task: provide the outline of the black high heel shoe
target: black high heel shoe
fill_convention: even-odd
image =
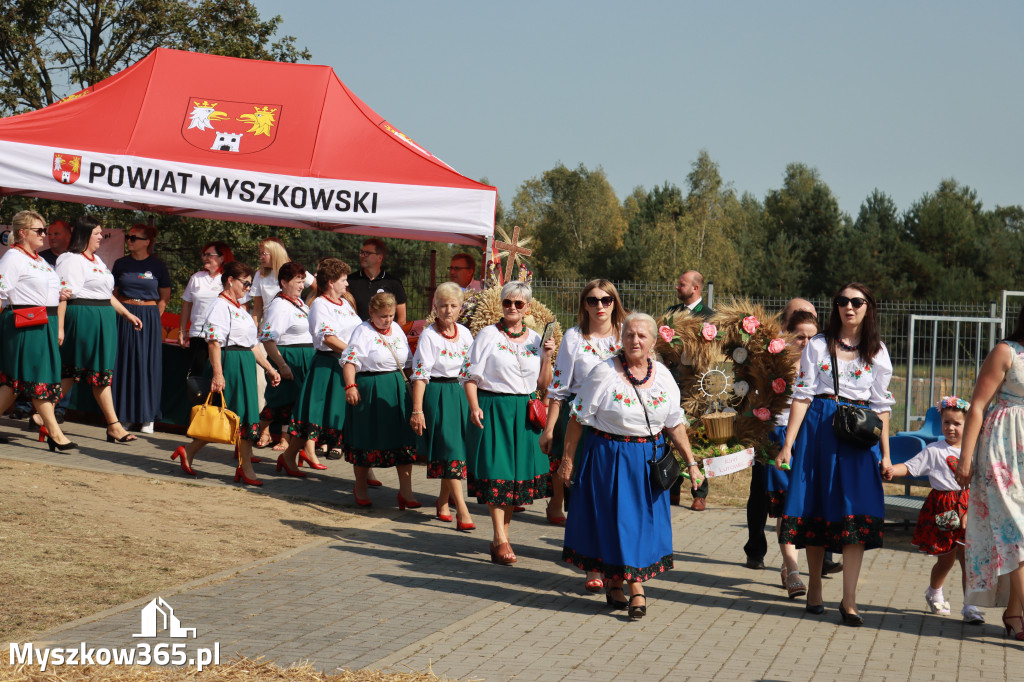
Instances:
[[[53,452],[56,450],[63,452],[68,450],[75,449],[78,447],[77,443],[70,441],[64,444],[59,444],[51,437],[47,435],[47,443],[50,451]]]
[[[860,615],[846,610],[842,600],[839,605],[839,610],[841,618],[841,624],[853,627],[858,627],[864,624],[864,620]]]
[[[132,434],[128,433],[124,436],[120,438],[116,438],[109,433],[109,426],[121,423],[118,421],[107,423],[107,443],[118,443],[123,444],[137,440],[137,437]]]
[[[626,595],[621,587],[609,587],[606,593],[606,599],[607,605],[611,608],[619,610],[625,609],[629,606],[629,602],[626,600],[620,600],[613,598],[611,593],[614,591],[622,592],[624,597]]]
[[[645,594],[634,594],[629,597],[628,608],[628,614],[631,619],[636,620],[643,618],[646,614],[646,598]],[[644,605],[633,605],[632,600],[639,597],[644,598]]]

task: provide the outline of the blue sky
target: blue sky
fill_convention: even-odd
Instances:
[[[817,168],[845,211],[855,216],[862,201],[876,187],[890,194],[902,211],[948,176],[974,188],[986,207],[1024,203],[1024,40],[1024,2],[666,2],[656,0],[568,2],[351,2],[347,0],[254,0],[263,16],[282,15],[281,33],[295,35],[313,54],[313,63],[330,65],[359,97],[398,128],[467,176],[490,178],[507,207],[520,183],[556,165],[602,167],[621,199],[638,186],[649,188],[667,181],[682,186],[698,151],[707,149],[728,184],[759,197],[781,185],[786,164],[795,161]]]

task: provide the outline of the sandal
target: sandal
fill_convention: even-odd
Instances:
[[[254,447],[262,449],[270,445],[272,441],[272,438],[269,431],[264,431],[260,436],[258,441],[254,445]]]
[[[636,620],[643,618],[646,614],[646,596],[642,593],[630,595],[628,603],[628,614],[631,619]],[[644,604],[634,606],[632,602],[638,597],[644,599]]]
[[[788,576],[785,585],[790,600],[806,595],[807,590],[806,586],[800,578],[799,572],[798,570],[788,571]]]
[[[279,440],[277,444],[274,445],[271,449],[277,452],[283,452],[287,450],[288,446],[287,442],[283,440]]]
[[[507,541],[498,545],[492,543],[490,546],[491,561],[496,564],[503,565],[510,565],[517,562],[517,558],[514,553],[509,542]]]
[[[617,591],[625,598],[625,593],[621,585],[617,587],[609,587],[606,593],[606,601],[608,606],[614,609],[620,609],[618,610],[626,609],[629,605],[628,600],[624,599],[621,600],[613,598],[612,593]]]
[[[595,578],[588,578],[585,582],[585,588],[587,592],[596,593],[600,592],[604,587],[604,581],[600,576]]]

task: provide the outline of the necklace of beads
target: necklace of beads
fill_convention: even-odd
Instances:
[[[637,380],[633,375],[631,370],[627,364],[625,354],[619,354],[620,360],[623,367],[626,371],[626,376],[632,385],[638,387],[646,383],[650,378],[653,372],[653,362],[648,356],[647,361],[647,372],[642,380]]]
[[[837,340],[840,347],[844,350],[850,352],[855,352],[859,349],[859,345],[850,345],[846,343],[840,338]]]
[[[506,335],[511,338],[518,338],[524,335],[527,330],[524,324],[523,328],[519,332],[515,333],[511,332],[505,325],[504,321],[500,321],[498,324],[500,330]]]
[[[453,333],[450,337],[443,331],[440,325],[439,321],[435,323],[435,327],[439,334],[444,338],[448,340],[453,340],[457,339],[459,334],[457,327],[453,327]]]

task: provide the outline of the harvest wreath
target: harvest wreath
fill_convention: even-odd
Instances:
[[[774,426],[775,419],[788,405],[796,369],[794,364],[796,349],[780,336],[780,326],[777,315],[768,315],[764,308],[744,299],[719,306],[711,318],[701,318],[687,312],[663,315],[659,322],[659,336],[655,348],[680,385],[682,406],[691,422],[688,433],[695,456],[701,459],[753,448],[763,458],[768,457],[768,437]]]

